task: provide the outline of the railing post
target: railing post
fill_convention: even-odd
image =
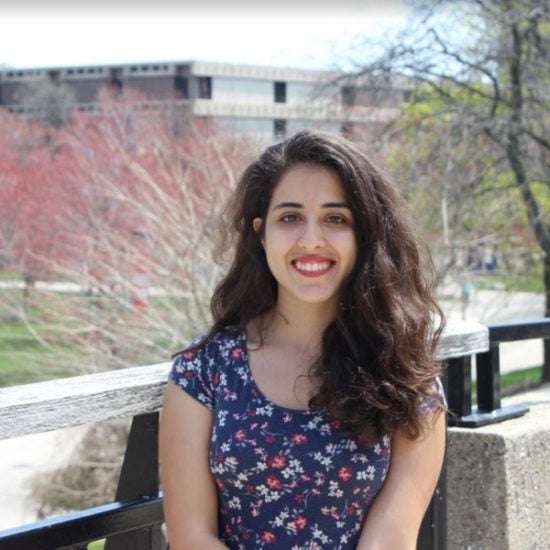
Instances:
[[[493,411],[501,408],[500,372],[500,359],[499,342],[490,341],[490,349],[486,352],[477,354],[476,359],[477,389],[477,406],[480,411]]]
[[[158,429],[159,425],[159,413],[155,412],[136,416],[133,419],[115,498],[118,501],[140,497],[146,497],[157,498],[159,491]],[[139,530],[127,532],[112,536],[107,539],[104,550],[162,550],[164,543],[160,524]]]
[[[471,414],[472,408],[472,404],[471,359],[471,355],[447,359],[446,380],[446,388],[449,412],[454,416],[462,417]]]

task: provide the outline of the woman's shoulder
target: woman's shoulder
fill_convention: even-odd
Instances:
[[[176,360],[185,361],[191,361],[197,358],[206,359],[214,359],[222,357],[234,355],[236,349],[240,349],[244,350],[246,346],[244,333],[236,327],[227,327],[226,329],[210,333],[203,333],[193,339],[188,346],[187,346],[175,356]]]

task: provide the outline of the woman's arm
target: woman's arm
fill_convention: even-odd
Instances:
[[[402,434],[393,435],[390,466],[387,477],[367,516],[358,545],[358,550],[414,550],[422,520],[434,491],[440,474],[444,456],[446,432],[446,418],[442,410],[430,413],[426,419],[428,426],[425,435],[413,441]]]
[[[213,419],[211,411],[173,383],[168,383],[160,424],[159,447],[162,483],[164,495],[164,510],[170,546],[170,550],[179,550],[203,548],[214,549],[226,548],[218,539],[218,507],[216,489],[209,470],[209,448]]]

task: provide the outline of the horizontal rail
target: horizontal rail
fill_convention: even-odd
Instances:
[[[161,408],[167,376],[170,366],[169,362],[150,366],[135,367],[113,371],[104,372],[0,389],[0,439],[11,438],[30,434],[55,430],[118,418],[129,417],[156,411]]]
[[[0,389],[0,439],[11,438],[29,434],[55,430],[122,417],[129,417],[156,411],[161,409],[167,376],[170,366],[169,362],[153,365],[123,369]],[[479,323],[468,321],[453,321],[448,323],[439,343],[437,354],[440,360],[479,353],[488,349],[489,337],[487,327]]]
[[[493,343],[509,342],[533,339],[550,338],[550,318],[541,319],[521,322],[492,324],[488,326],[490,342]]]

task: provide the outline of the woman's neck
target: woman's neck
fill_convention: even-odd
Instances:
[[[275,307],[263,320],[263,341],[268,344],[292,347],[298,350],[308,350],[312,353],[319,353],[323,333],[334,317],[335,308],[326,304],[301,304],[283,303],[278,303]]]

